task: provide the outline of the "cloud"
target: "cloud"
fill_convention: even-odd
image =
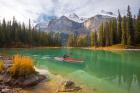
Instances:
[[[29,18],[33,20],[35,20],[40,14],[44,13],[48,15],[50,15],[61,16],[66,14],[73,13],[73,12],[79,15],[80,16],[86,17],[90,17],[96,14],[101,10],[111,11],[115,13],[117,13],[117,10],[120,9],[122,13],[122,14],[126,14],[127,5],[130,5],[133,14],[136,14],[139,8],[140,4],[139,0],[0,0],[0,16],[1,18],[6,17],[4,18],[8,19],[8,20],[13,18],[13,16],[15,16],[17,20],[27,22]]]

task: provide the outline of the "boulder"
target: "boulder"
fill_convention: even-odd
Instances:
[[[25,87],[37,85],[38,83],[46,79],[47,78],[43,75],[32,75],[32,76],[26,79],[22,82],[21,81],[19,85],[22,87]]]
[[[46,79],[47,78],[43,75],[35,74],[33,74],[27,77],[18,77],[14,78],[8,75],[4,75],[2,81],[6,84],[10,86],[17,87],[30,87],[36,85],[42,81]]]
[[[69,80],[67,81],[65,81],[64,84],[65,89],[70,89],[74,87],[75,87],[75,83],[73,81]]]
[[[61,87],[60,88],[59,90],[58,88],[58,92],[72,92],[81,90],[81,87],[76,85],[73,81],[69,80],[67,80],[63,82]]]

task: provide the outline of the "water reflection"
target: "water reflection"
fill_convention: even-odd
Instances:
[[[139,86],[138,90],[139,89],[140,89],[140,58],[140,53],[138,52],[129,51],[123,52],[117,52],[99,51],[90,51],[88,57],[85,52],[85,54],[83,54],[83,56],[87,56],[89,59],[88,61],[87,59],[85,71],[88,71],[86,72],[92,75],[95,75],[99,77],[107,80],[112,83],[118,84],[121,87],[127,88],[128,90],[135,87]]]
[[[66,75],[65,76],[69,74],[74,75],[79,79],[78,77],[82,76],[84,81],[89,83],[88,84],[92,86],[94,84],[91,84],[94,78],[91,77],[96,77],[98,78],[106,81],[121,88],[126,89],[131,93],[139,93],[140,89],[140,51],[117,51],[113,52],[105,51],[96,51],[77,49],[33,49],[27,50],[23,49],[19,49],[18,52],[18,53],[31,56],[32,57],[36,60],[36,65],[42,68],[48,69],[53,73],[64,75]],[[72,53],[72,57],[77,58],[83,59],[85,63],[81,64],[75,64],[64,62],[59,62],[53,59],[53,57],[57,56],[61,56],[65,53],[66,53],[68,52]],[[8,52],[6,53],[11,54],[16,54],[17,52],[17,50],[10,49],[12,50],[7,50]],[[48,58],[48,54],[50,58]]]

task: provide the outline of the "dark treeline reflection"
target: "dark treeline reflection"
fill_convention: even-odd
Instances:
[[[139,59],[140,54],[137,52],[132,51],[126,52],[112,52],[102,51],[98,51],[92,52],[94,51],[87,51],[90,52],[89,55],[85,55],[88,53],[83,54],[83,56],[85,56],[90,59],[88,59],[85,65],[86,65],[85,71],[92,75],[99,77],[106,80],[113,81],[111,82],[120,85],[118,86],[124,87],[128,89],[130,89],[132,86],[132,82],[135,86],[137,83],[140,89],[140,70],[140,57]]]

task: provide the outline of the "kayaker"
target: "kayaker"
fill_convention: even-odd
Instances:
[[[70,56],[68,54],[64,54],[63,57],[64,58],[68,58]]]

